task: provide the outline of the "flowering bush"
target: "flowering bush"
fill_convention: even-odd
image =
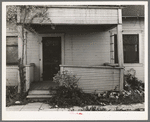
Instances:
[[[63,86],[67,88],[74,89],[72,88],[77,88],[78,86],[78,84],[79,78],[78,78],[74,75],[71,73],[67,71],[63,71],[62,73],[58,72],[53,78],[53,80],[54,82],[60,84],[58,85]]]

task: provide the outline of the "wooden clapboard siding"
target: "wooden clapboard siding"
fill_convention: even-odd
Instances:
[[[51,22],[48,20],[46,20],[42,21],[42,23],[47,24],[51,23],[58,24],[117,24],[118,20],[117,19],[117,9],[88,9],[70,8],[48,8],[47,12],[48,14],[46,15],[50,18]],[[41,23],[42,17],[37,17],[32,20],[32,23],[41,24]],[[33,16],[35,14],[33,13],[32,13],[28,15],[28,20],[27,18],[26,22],[29,22]]]
[[[123,29],[144,29],[144,18],[138,18],[134,17],[136,18],[124,18],[122,19],[123,23],[122,22],[123,26]]]
[[[18,85],[18,67],[16,66],[7,66],[6,69],[6,85],[9,86],[14,86]]]
[[[88,31],[90,32],[82,32],[66,33],[65,36],[65,64],[70,65],[68,64],[79,65],[101,65],[105,62],[109,62],[110,60],[110,56],[109,58],[110,52],[109,39],[109,32],[92,32]]]
[[[138,63],[125,64],[127,63],[124,64],[125,68],[125,70],[128,70],[132,68],[136,70],[136,74],[137,78],[143,81],[144,83],[144,64],[145,60],[144,62],[145,53],[143,52],[145,52],[144,48],[145,50],[144,44],[145,46],[144,31],[144,18],[138,17],[140,18],[131,18],[125,17],[127,18],[123,18],[122,21],[123,21],[122,26],[123,30],[123,34],[139,34],[139,54],[140,52],[139,57],[140,63],[136,64]],[[117,32],[115,27],[112,31],[114,33],[116,33]]]
[[[32,33],[28,31],[27,36],[27,64],[33,63],[35,64],[34,71],[35,75],[34,73],[35,77],[35,81],[39,81],[40,77],[40,74],[39,76],[40,72],[40,65],[39,58],[40,60],[39,54],[40,56],[39,42],[38,35],[34,33]]]
[[[133,65],[125,65],[125,69],[126,71],[131,69],[132,68],[136,71],[136,75],[135,75],[138,79],[143,81],[144,82],[145,82],[144,75],[144,66],[139,64],[140,65],[136,65],[136,67],[133,63]]]
[[[123,30],[129,31],[127,30],[133,30],[135,34],[135,32],[136,32],[140,34],[141,38],[139,41],[140,41],[139,45],[140,49],[140,57],[139,55],[140,59],[140,63],[139,65],[137,64],[130,64],[132,65],[125,64],[125,70],[128,70],[132,68],[136,70],[136,77],[144,82],[144,54],[145,56],[144,49],[145,49],[144,47],[145,43],[144,45],[145,41],[144,36],[144,18],[125,18],[127,19],[123,19]],[[132,34],[132,31],[131,32]]]
[[[120,80],[119,73],[120,75],[119,70],[121,69],[108,68],[102,67],[104,68],[92,67],[80,67],[72,66],[74,67],[70,66],[71,67],[67,66],[63,66],[65,67],[62,66],[64,71],[65,70],[66,70],[76,75],[78,79],[79,78],[80,78],[79,81],[79,87],[83,89],[84,92],[91,93],[95,91],[96,89],[96,92],[101,92],[107,90],[112,90],[117,86],[119,86],[119,78]],[[119,91],[119,87],[117,87],[118,89]]]

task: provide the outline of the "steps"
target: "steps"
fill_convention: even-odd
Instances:
[[[40,82],[36,81],[38,82],[32,82],[30,88],[29,93],[28,91],[28,96],[26,97],[28,100],[35,101],[35,100],[38,101],[47,100],[51,98],[52,98],[53,94],[54,96],[56,92],[55,86],[57,86],[59,85],[55,83],[50,81],[38,81]]]
[[[28,93],[27,97],[25,97],[29,100],[31,100],[36,101],[34,100],[38,101],[45,100],[51,98],[55,93],[56,92],[52,90],[51,92],[48,90],[30,90]]]
[[[50,94],[49,90],[30,90],[28,94],[31,95],[32,95],[45,94],[46,95]]]
[[[51,98],[53,96],[51,95],[28,95],[27,98],[34,99],[44,99]]]

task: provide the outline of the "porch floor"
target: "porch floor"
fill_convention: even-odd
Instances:
[[[31,83],[30,91],[31,90],[47,90],[51,87],[58,86],[58,84],[51,81],[38,81],[40,82],[35,82]]]

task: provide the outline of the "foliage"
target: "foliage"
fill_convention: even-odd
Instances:
[[[47,8],[46,4],[45,6],[29,5],[10,5],[6,6],[6,19],[7,23],[10,23],[17,24],[17,14],[20,12],[21,23],[18,24],[20,24],[24,27],[23,28],[29,29],[28,30],[33,32],[37,34],[35,30],[30,26],[34,18],[38,17],[42,18],[41,19],[40,23],[42,24],[42,22],[46,20],[47,21],[50,23],[52,28],[54,28],[54,25],[51,20],[47,15]],[[26,21],[27,17],[29,20],[30,21]]]
[[[71,89],[64,86],[60,86],[56,88],[56,92],[55,96],[54,96],[49,100],[49,104],[54,105],[52,106],[65,107],[78,106],[93,105],[93,104],[96,105],[103,105],[103,103],[101,103],[98,99],[97,95],[86,93],[84,93],[81,89],[77,88],[73,88]]]
[[[54,105],[54,106],[56,105],[60,107],[65,107],[78,105],[79,106],[83,106],[87,104],[93,104],[97,102],[96,100],[96,96],[91,94],[85,93],[78,87],[78,84],[79,78],[78,78],[74,75],[73,74],[68,72],[69,71],[66,71],[62,72],[62,74],[59,72],[56,74],[53,81],[59,84],[59,87],[56,88],[56,92],[55,96],[52,96],[54,97],[50,99],[49,103]]]
[[[135,70],[131,69],[129,70],[128,70],[124,77],[125,77],[124,84],[125,82],[124,86],[124,90],[123,90],[120,92],[114,90],[108,91],[106,91],[99,96],[100,98],[104,99],[108,102],[114,104],[118,104],[122,103],[123,104],[138,103],[144,102],[144,83],[136,78],[135,75]]]
[[[82,109],[80,110],[83,111],[107,111],[107,109],[105,108],[98,107],[94,106],[90,107],[87,106]]]
[[[23,64],[19,62],[21,62],[21,59],[19,59],[18,68],[19,66],[19,70],[20,82],[21,80],[20,84],[21,88],[20,91],[20,95],[22,95],[25,90],[25,82],[26,82],[24,68],[25,68]]]
[[[74,75],[71,73],[67,71],[65,71],[61,72],[63,73],[59,72],[54,76],[53,80],[54,82],[60,84],[58,85],[63,86],[70,89],[74,89],[78,88],[78,84],[79,78],[78,78]]]
[[[17,21],[17,7],[14,5],[10,5],[6,7],[6,21],[10,23],[15,23],[16,25]]]
[[[9,100],[15,98],[16,98],[17,94],[18,90],[17,92],[18,88],[17,86],[6,86],[6,99]]]
[[[15,102],[17,101],[21,101],[20,105],[21,104],[26,104],[27,103],[26,98],[27,93],[24,92],[23,94],[19,94],[18,91],[18,86],[6,86],[6,106],[8,106],[16,104]]]
[[[144,100],[144,83],[136,77],[135,78],[136,71],[133,69],[129,69],[131,70],[128,70],[124,77],[125,77],[125,82],[124,91],[122,92],[124,97],[127,98],[132,102],[134,101],[135,102],[143,102]]]
[[[98,106],[93,106],[89,107],[87,106],[83,108],[79,111],[112,111],[111,109],[107,109],[99,106],[97,107]],[[144,108],[138,108],[131,110],[133,109],[124,109],[116,107],[115,110],[112,110],[115,111],[144,111]]]
[[[90,105],[99,105],[103,106],[107,104],[124,104],[139,103],[144,102],[144,83],[143,83],[137,79],[134,75],[130,74],[125,76],[125,86],[124,90],[120,92],[115,90],[117,89],[115,88],[114,90],[106,91],[102,93],[98,94],[92,94],[84,93],[78,86],[78,80],[75,75],[72,75],[66,71],[61,74],[60,71],[54,78],[54,82],[59,83],[60,86],[56,88],[56,92],[55,96],[51,97],[53,98],[49,100],[49,104],[55,105],[59,107],[81,106]]]
[[[137,79],[139,78],[135,77],[135,72],[136,73],[134,69],[129,69],[131,70],[128,70],[127,74],[124,75],[125,79],[125,85],[124,89],[127,90],[133,89],[134,90],[139,90],[140,92],[144,91],[144,83],[141,81]],[[133,71],[134,73],[132,73]]]

